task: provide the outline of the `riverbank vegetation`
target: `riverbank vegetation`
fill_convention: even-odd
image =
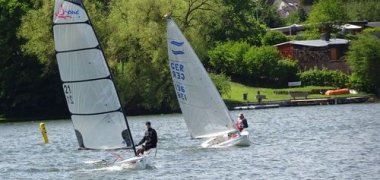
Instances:
[[[307,4],[315,4],[309,17],[301,10],[284,20],[277,15],[275,8],[269,5],[263,0],[256,1],[248,0],[231,1],[211,0],[128,0],[83,0],[89,13],[101,44],[114,75],[121,99],[129,114],[156,113],[174,112],[179,110],[167,64],[166,25],[163,15],[170,12],[191,43],[208,71],[217,75],[212,76],[219,90],[225,97],[230,93],[233,100],[241,96],[237,83],[253,86],[276,88],[285,87],[288,81],[295,81],[306,77],[298,70],[296,61],[283,59],[272,45],[286,41],[296,37],[287,37],[282,34],[268,31],[268,28],[299,22],[317,22],[334,20],[345,21],[358,18],[352,13],[359,14],[361,19],[380,20],[379,11],[363,11],[370,6],[377,9],[380,5],[369,0],[359,4],[354,1],[345,2],[343,7],[352,7],[352,12],[340,7],[329,11],[322,10],[331,0],[301,1]],[[62,90],[55,56],[52,29],[53,1],[41,0],[0,0],[0,72],[0,113],[6,117],[29,116],[55,116],[68,115],[66,104]],[[360,76],[362,70],[353,68],[354,76],[349,78],[356,88],[367,75]],[[356,66],[355,55],[351,53],[350,65]],[[342,11],[344,15],[338,15],[330,11]],[[343,5],[340,1],[331,5]],[[361,90],[374,90],[365,87]],[[333,83],[328,85],[342,86]],[[367,76],[373,76],[372,71]],[[319,15],[324,18],[318,20]],[[372,62],[378,62],[375,58]]]

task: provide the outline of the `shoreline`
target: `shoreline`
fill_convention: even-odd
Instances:
[[[373,96],[358,96],[356,97],[347,97],[325,98],[301,99],[297,99],[295,100],[291,99],[287,100],[271,101],[265,101],[260,103],[254,102],[229,103],[225,101],[227,107],[230,111],[239,110],[255,110],[273,108],[293,107],[302,106],[330,105],[348,104],[365,103],[375,103],[380,101]],[[41,121],[64,120],[70,120],[70,116],[55,116],[47,117],[49,116],[31,117],[25,117],[5,118],[0,116],[0,124],[5,123],[29,122],[32,121]],[[134,115],[132,116],[152,115],[173,114],[179,112],[172,112],[170,113],[146,114]]]

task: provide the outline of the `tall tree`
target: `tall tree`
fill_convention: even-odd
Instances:
[[[59,78],[59,75],[55,55],[52,31],[53,1],[35,0],[30,2],[30,7],[34,7],[29,9],[17,19],[21,21],[20,27],[11,32],[17,32],[17,37],[19,37],[14,41],[20,43],[21,49],[20,53],[23,57],[12,65],[7,66],[8,71],[18,75],[15,76],[5,75],[12,80],[9,82],[16,82],[12,87],[13,106],[7,106],[12,108],[15,113],[23,112],[28,113],[24,115],[33,115],[30,113],[41,116],[46,115],[67,115],[68,113]],[[104,8],[99,0],[85,1],[88,5],[89,13],[94,13],[94,17],[101,19],[102,15]],[[97,25],[104,28],[104,24],[94,23],[96,27]],[[24,2],[24,5],[29,4]],[[103,31],[101,34],[105,34]]]
[[[319,0],[312,8],[312,9],[309,15],[308,22],[311,23],[338,23],[345,22],[349,20],[347,13],[345,9],[345,4],[343,0]]]
[[[25,1],[9,0],[4,1],[0,1],[0,12],[1,16],[0,21],[0,70],[0,114],[8,115],[12,113],[16,107],[20,111],[20,102],[28,96],[30,92],[25,92],[27,88],[23,85],[27,84],[28,80],[17,78],[18,75],[29,77],[30,75],[34,75],[39,73],[33,72],[33,68],[30,68],[31,71],[21,73],[21,67],[28,68],[24,66],[31,63],[27,60],[25,60],[23,55],[20,49],[20,42],[17,37],[15,33],[21,22],[20,20],[22,16],[29,8],[30,4]]]
[[[365,20],[370,21],[380,21],[380,4],[378,0],[347,0],[349,1],[345,3],[345,8],[350,19],[350,20],[355,21],[361,21]]]
[[[216,26],[214,30],[213,36],[216,41],[245,41],[253,45],[260,45],[261,43],[260,36],[265,33],[265,27],[261,26],[255,17],[255,15],[259,9],[257,9],[257,4],[250,0],[241,0],[237,1],[233,0],[224,0],[223,2],[226,8],[221,17],[223,22],[220,26]]]
[[[178,108],[177,102],[175,96],[168,66],[166,40],[166,20],[163,16],[167,13],[171,12],[173,17],[182,29],[197,52],[201,57],[205,57],[211,40],[207,36],[209,29],[216,23],[218,23],[218,13],[220,4],[213,0],[184,0],[175,2],[168,0],[159,0],[155,1],[147,0],[132,1],[114,0],[110,6],[110,14],[107,22],[109,28],[114,31],[108,36],[107,47],[107,54],[116,70],[119,87],[122,93],[122,101],[125,102],[130,111],[137,111],[143,109],[151,111],[165,111]]]

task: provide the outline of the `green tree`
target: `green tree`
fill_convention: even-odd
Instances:
[[[371,21],[379,21],[380,19],[380,4],[378,0],[349,0],[349,1],[345,3],[345,9],[347,12],[349,18],[353,21],[360,21],[364,20]]]
[[[37,1],[32,5],[36,8],[28,11],[22,18],[22,23],[19,29],[18,34],[19,37],[26,40],[22,47],[23,52],[27,55],[34,56],[42,63],[46,65],[45,71],[48,73],[55,69],[56,64],[54,60],[54,55],[55,55],[53,38],[52,33],[52,19],[53,13],[52,9],[54,1]],[[35,23],[39,21],[41,23]]]
[[[116,0],[111,2],[110,7],[110,13],[107,20],[107,26],[114,31],[109,34],[107,44],[107,54],[116,73],[118,84],[122,97],[122,101],[126,106],[129,111],[137,111],[146,110],[154,112],[161,111],[167,111],[178,108],[177,102],[172,83],[171,77],[168,66],[166,30],[166,20],[162,16],[168,12],[172,12],[172,16],[191,43],[202,60],[211,43],[208,33],[214,24],[218,24],[220,15],[219,14],[220,5],[217,1],[207,0],[196,1],[192,0],[184,0],[174,2],[170,0],[159,0],[155,1],[147,0],[138,0],[132,1]]]
[[[356,88],[369,92],[375,92],[380,93],[380,40],[376,37],[372,35],[366,34],[362,34],[364,35],[359,35],[358,39],[353,41],[351,45],[347,54],[347,59],[349,64],[352,71],[351,81],[351,85]]]
[[[318,35],[321,30],[324,34],[324,36],[328,36],[336,30],[334,26],[342,24],[348,21],[349,19],[347,12],[345,8],[345,2],[342,0],[320,0],[315,4],[314,4],[312,8],[307,21],[308,25],[308,30],[304,32],[304,35],[298,37],[299,39],[302,38],[304,39],[319,38]]]
[[[260,37],[265,33],[265,28],[259,24],[259,22],[255,19],[254,15],[256,12],[256,4],[249,0],[241,0],[237,1],[233,0],[224,0],[223,3],[226,9],[222,13],[221,20],[222,18],[222,23],[214,27],[212,35],[214,40],[223,42],[228,41],[245,41],[252,45],[261,45]]]
[[[265,1],[263,0],[257,0],[255,4],[253,4],[257,7],[255,7],[256,15],[260,24],[264,24],[268,27],[272,28],[284,26],[285,24],[285,23],[284,19],[279,16],[277,10],[274,6],[272,6]]]
[[[345,9],[345,4],[343,0],[320,0],[315,4],[314,4],[311,11],[309,15],[308,22],[311,23],[336,23],[334,24],[345,22],[349,20],[349,18]]]
[[[300,8],[296,11],[294,11],[290,13],[288,17],[285,18],[285,21],[287,25],[298,24],[302,23],[307,20],[307,15],[304,9]]]
[[[22,18],[22,23],[19,29],[18,34],[19,38],[25,39],[25,43],[21,46],[24,53],[28,55],[37,57],[38,60],[45,65],[45,72],[57,70],[56,65],[55,56],[54,41],[53,43],[52,22],[54,1],[40,1],[36,0],[33,6],[34,8],[28,11]],[[91,17],[97,21],[92,21],[98,34],[102,34],[99,36],[102,41],[103,37],[104,31],[100,31],[107,27],[104,23],[103,25],[105,11],[103,13],[104,7],[99,6],[100,0],[88,0],[84,1]]]
[[[264,36],[262,39],[262,44],[265,45],[273,45],[281,43],[286,42],[289,40],[283,33],[276,31],[268,31]]]
[[[56,96],[62,92],[61,88],[58,94],[59,81],[57,73],[47,73],[43,71],[47,69],[36,57],[25,52],[22,47],[23,43],[29,39],[24,39],[16,34],[22,23],[22,17],[29,15],[31,7],[39,7],[39,1],[20,1],[8,0],[6,1],[0,1],[0,9],[1,15],[0,24],[1,28],[0,43],[1,48],[0,57],[0,68],[2,73],[0,75],[0,113],[4,113],[6,117],[25,116],[38,116],[61,115],[66,112],[65,100]],[[32,29],[30,33],[34,33]]]

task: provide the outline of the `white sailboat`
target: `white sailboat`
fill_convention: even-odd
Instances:
[[[193,138],[209,138],[206,142],[202,143],[201,147],[221,147],[237,145],[245,146],[250,145],[248,130],[240,133],[234,128],[234,123],[224,102],[201,62],[189,43],[172,18],[167,17],[167,35],[169,64],[173,82],[179,104],[187,126]]]
[[[124,111],[121,104],[105,57],[84,6],[81,0],[56,0],[55,3],[53,19],[53,26],[55,47],[59,70],[63,88],[69,110],[71,114],[71,118],[74,126],[80,149],[92,149],[109,150],[125,148],[134,150],[130,154],[132,158],[124,160],[120,160],[116,163],[125,163],[131,165],[131,167],[143,167],[147,164],[147,160],[146,156],[136,157],[136,149]]]

